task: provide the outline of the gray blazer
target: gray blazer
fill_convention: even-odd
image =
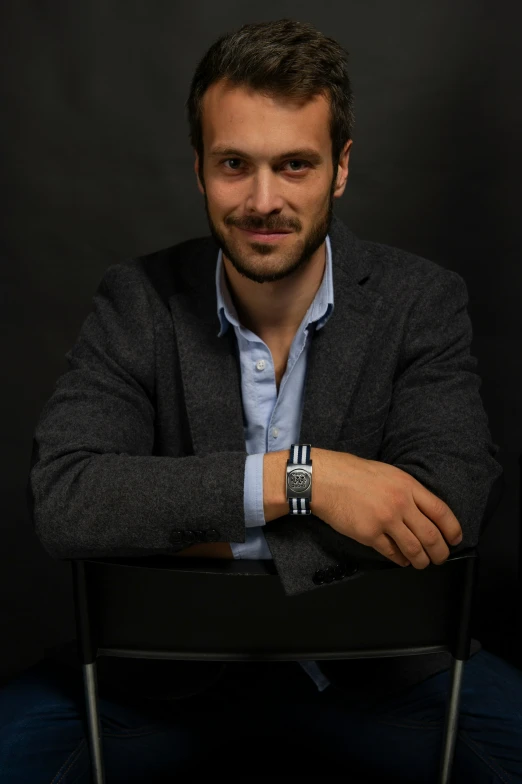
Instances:
[[[216,310],[215,271],[218,250],[212,238],[202,238],[108,267],[93,299],[93,307],[67,357],[69,369],[59,378],[35,429],[28,493],[36,533],[47,552],[57,559],[171,554],[196,541],[245,541],[243,494],[246,457],[238,355],[234,330],[218,339],[219,322]],[[470,349],[472,331],[468,314],[466,285],[458,274],[410,253],[358,239],[335,216],[331,226],[335,304],[330,321],[313,337],[309,356],[300,441],[393,464],[409,473],[450,506],[464,530],[463,542],[451,552],[476,545],[490,490],[501,472],[479,392],[480,381]],[[356,578],[362,570],[380,568],[391,563],[377,552],[333,530],[317,516],[281,517],[263,529],[286,596],[326,587],[332,581]]]

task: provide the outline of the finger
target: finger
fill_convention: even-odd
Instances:
[[[402,555],[417,569],[423,569],[430,564],[430,557],[425,551],[421,542],[414,531],[402,521],[398,521],[388,528],[387,532],[399,549]]]
[[[410,563],[408,559],[402,554],[396,544],[391,537],[386,534],[382,534],[377,538],[372,546],[379,553],[400,566],[408,566]]]
[[[446,561],[450,554],[448,546],[440,530],[436,525],[413,505],[406,513],[404,523],[412,532],[422,546],[430,561],[435,564],[440,565]]]
[[[435,524],[442,533],[447,543],[451,545],[457,545],[462,538],[462,529],[457,519],[447,504],[420,484],[421,483],[415,483],[412,488],[412,494],[415,504],[422,514]]]

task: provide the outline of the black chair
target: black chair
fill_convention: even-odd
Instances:
[[[101,656],[195,660],[324,660],[425,654],[448,650],[453,658],[438,781],[442,784],[450,782],[457,732],[460,694],[464,663],[470,656],[470,621],[478,561],[477,550],[471,549],[451,556],[444,564],[420,570],[396,567],[391,561],[378,571],[360,572],[360,577],[287,598],[271,561],[181,558],[161,556],[129,559],[92,559],[72,561],[78,648],[83,670],[89,745],[94,784],[105,783],[97,693],[96,657]],[[165,623],[165,608],[176,606],[176,623]]]

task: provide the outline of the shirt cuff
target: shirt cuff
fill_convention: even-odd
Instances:
[[[263,526],[266,524],[264,516],[263,477],[263,463],[264,453],[258,453],[247,456],[245,468],[244,487],[244,503],[245,525],[247,528]]]

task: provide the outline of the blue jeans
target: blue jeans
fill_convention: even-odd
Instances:
[[[257,693],[249,690],[245,675],[252,663],[228,664],[220,682],[201,694],[160,705],[142,702],[138,705],[100,689],[99,696],[107,784],[132,784],[184,780],[176,774],[189,769],[191,762],[204,752],[211,755],[217,779],[237,776],[247,782],[270,752],[275,738],[289,743],[288,760],[280,755],[271,767],[275,778],[286,764],[286,778],[307,763],[309,751],[325,760],[320,770],[307,770],[313,776],[328,777],[328,760],[335,760],[346,773],[347,783],[354,768],[369,773],[369,780],[436,783],[449,675],[441,672],[370,712],[363,711],[333,684],[320,693],[296,663],[285,663],[292,668],[293,690],[265,679]],[[45,659],[12,679],[0,691],[0,784],[87,784],[91,781],[89,756],[85,735],[82,675]],[[522,782],[522,671],[483,649],[465,664],[458,735],[452,781],[476,784]]]

